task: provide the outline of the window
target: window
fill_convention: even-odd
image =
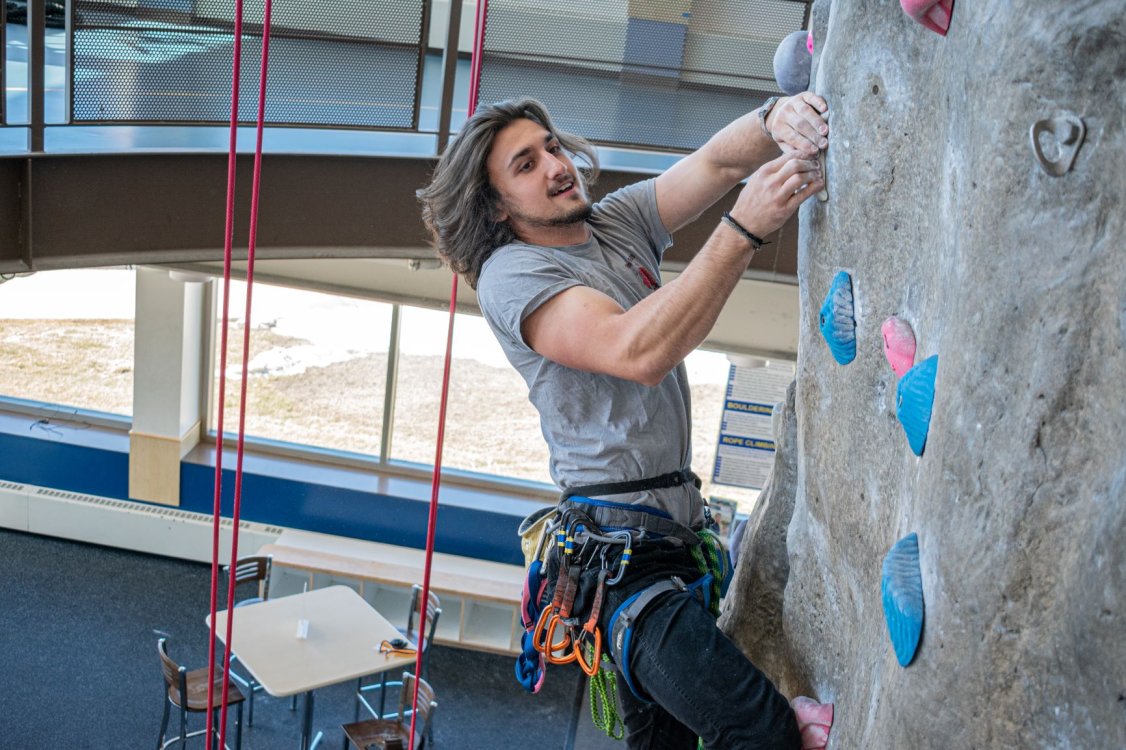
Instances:
[[[539,418],[528,398],[528,389],[519,374],[511,367],[483,317],[458,313],[455,320],[453,358],[442,466],[503,477],[550,483],[547,448],[539,426]],[[448,318],[448,312],[404,307],[392,458],[431,465],[434,461]]]
[[[57,404],[67,410],[88,410],[130,417],[133,407],[135,273],[131,268],[50,271],[21,276],[0,275],[5,280],[0,289],[0,396]]]
[[[371,457],[380,457],[394,305],[256,282],[252,310],[246,435],[256,438]],[[455,325],[453,360],[442,466],[498,479],[515,479],[551,486],[548,451],[524,381],[509,364],[483,317],[458,313]],[[434,464],[448,317],[448,312],[401,305],[396,381],[390,385],[394,399],[389,454],[380,459],[426,469]],[[760,492],[711,483],[730,365],[725,354],[697,350],[686,359],[693,400],[693,468],[703,478],[703,495],[736,501],[740,512],[750,513]],[[225,422],[226,434],[237,434],[246,283],[232,281]],[[211,429],[216,429],[222,284],[215,280],[217,303]]]
[[[246,434],[258,438],[375,456],[379,455],[392,305],[382,303],[255,282],[253,294],[247,387]],[[245,282],[231,280],[224,432],[237,435],[239,410],[246,289]],[[216,279],[216,324],[213,342],[215,351],[210,430],[217,429],[223,281]]]

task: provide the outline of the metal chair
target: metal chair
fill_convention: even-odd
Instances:
[[[355,750],[368,750],[373,747],[388,750],[392,747],[408,748],[410,738],[410,717],[416,679],[412,673],[404,672],[402,676],[398,712],[390,717],[371,719],[344,725],[342,729],[345,736],[345,750],[351,745]],[[418,679],[418,713],[413,750],[433,747],[431,735],[433,715],[437,706],[433,689],[425,679]]]
[[[374,718],[385,718],[385,698],[389,687],[400,686],[400,681],[387,681],[387,672],[380,674],[380,682],[365,686],[361,677],[357,682],[356,702],[354,719],[358,720],[361,703]],[[424,680],[429,677],[429,649],[434,637],[437,623],[442,611],[439,597],[432,590],[428,595],[428,601],[426,613],[426,637],[421,640],[423,653],[421,674]],[[416,583],[412,588],[412,596],[406,628],[399,628],[400,632],[409,643],[411,648],[415,648],[419,642],[417,624],[421,617],[416,619],[416,615],[421,613],[421,601],[422,587]],[[373,706],[365,694],[379,692],[379,706],[377,711]]]
[[[235,608],[263,602],[269,599],[270,578],[272,570],[272,556],[251,556],[238,559],[235,564],[235,588],[251,583],[257,583],[257,595],[236,601]],[[238,658],[232,653],[230,663],[232,668],[229,673],[230,677],[247,690],[249,697],[248,726],[253,726],[254,706],[254,694],[264,688],[250,676],[243,676],[235,672],[233,668]],[[224,566],[224,573],[229,576],[231,566]]]
[[[209,714],[214,733],[211,745],[218,742],[219,711],[221,706],[223,682],[221,672],[215,683],[212,705],[207,707],[208,669],[204,668],[190,671],[173,660],[167,653],[167,639],[161,638],[158,642],[158,653],[160,657],[165,688],[164,711],[157,746],[158,750],[179,742],[186,743],[188,739],[209,732],[206,728],[189,733],[187,729],[187,714],[198,712]],[[237,706],[236,725],[236,750],[241,749],[242,702],[246,699],[235,684],[228,682],[228,706]],[[180,714],[180,731],[178,736],[165,740],[172,706],[178,707]]]

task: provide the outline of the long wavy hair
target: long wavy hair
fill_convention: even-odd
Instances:
[[[579,160],[577,164],[584,183],[589,186],[598,178],[599,166],[595,148],[582,137],[556,130],[544,105],[534,99],[524,98],[480,106],[440,158],[429,185],[417,191],[416,195],[422,206],[422,218],[440,258],[455,272],[461,275],[474,290],[483,265],[496,249],[515,240],[516,236],[507,222],[496,220],[500,195],[489,181],[487,163],[496,135],[509,124],[520,118],[532,120],[554,135],[564,149]]]

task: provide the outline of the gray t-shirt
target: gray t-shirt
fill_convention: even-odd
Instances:
[[[582,244],[563,247],[540,247],[517,241],[498,249],[483,265],[477,291],[480,308],[510,361],[528,383],[530,400],[540,414],[542,432],[549,446],[551,475],[560,488],[649,478],[688,467],[691,459],[691,423],[690,392],[683,362],[653,388],[619,378],[567,368],[540,356],[524,342],[520,327],[525,319],[549,299],[572,286],[586,286],[602,292],[628,310],[655,290],[645,282],[659,280],[659,262],[672,240],[657,212],[654,179],[621,188],[596,204],[588,221],[592,237]],[[699,529],[703,518],[702,497],[691,485],[604,498],[616,502],[641,503],[663,509],[684,525]]]

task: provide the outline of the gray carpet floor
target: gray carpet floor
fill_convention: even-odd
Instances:
[[[6,750],[38,750],[48,748],[155,748],[165,693],[155,646],[159,637],[167,635],[172,656],[190,669],[206,665],[208,631],[202,622],[209,606],[210,567],[206,565],[0,529],[0,746]],[[441,749],[563,748],[577,685],[577,669],[552,666],[540,695],[526,694],[515,681],[510,657],[435,646],[431,659],[431,677],[439,706],[435,715],[434,747]],[[245,750],[289,750],[298,746],[300,711],[290,712],[290,700],[256,694],[254,725],[243,733]],[[353,719],[351,686],[337,685],[316,691],[314,729],[325,732],[319,748],[342,748],[340,725]],[[591,725],[588,705],[583,704],[575,747],[583,750],[623,748]],[[200,714],[190,716],[189,729],[202,727]],[[202,737],[187,744],[188,748],[204,748]],[[230,747],[234,739],[232,711],[228,733]]]

